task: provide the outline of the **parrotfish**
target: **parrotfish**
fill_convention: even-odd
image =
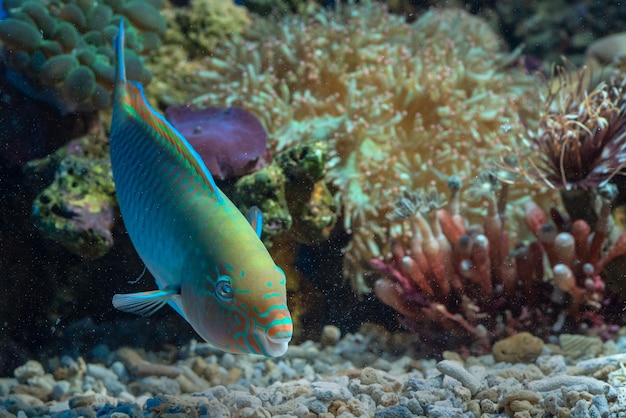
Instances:
[[[286,301],[286,278],[281,268],[276,265],[260,239],[262,216],[257,208],[252,209],[248,220],[219,188],[199,155],[182,135],[146,101],[141,84],[126,79],[124,61],[124,23],[122,19],[115,43],[116,81],[110,139],[111,164],[121,215],[135,249],[155,279],[158,290],[113,296],[113,305],[120,310],[148,316],[168,303],[188,322],[202,338],[223,351],[234,353],[251,353],[274,357],[285,353],[292,336],[293,325]]]

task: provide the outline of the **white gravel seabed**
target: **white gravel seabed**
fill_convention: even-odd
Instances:
[[[454,352],[443,353],[444,360],[418,359],[416,338],[384,332],[378,327],[366,326],[358,333],[341,336],[335,327],[325,327],[322,343],[309,342],[292,346],[283,357],[276,359],[222,353],[206,344],[193,341],[179,350],[168,353],[144,353],[139,350],[124,348],[111,352],[101,348],[102,361],[85,362],[82,358],[60,357],[41,362],[31,360],[16,369],[13,377],[0,378],[0,417],[235,417],[374,417],[378,418],[407,417],[587,417],[591,418],[626,417],[626,371],[621,364],[626,361],[626,354],[620,354],[621,341],[604,343],[602,351],[591,358],[572,358],[557,345],[546,345],[538,358],[530,364],[495,363],[492,355],[468,358],[464,361]]]

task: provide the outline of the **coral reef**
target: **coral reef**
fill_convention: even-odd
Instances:
[[[108,141],[100,134],[91,134],[73,140],[49,156],[42,159],[30,161],[23,169],[30,178],[49,178],[49,173],[53,173],[53,180],[33,201],[32,214],[36,227],[46,236],[60,243],[72,252],[88,259],[97,259],[107,253],[113,245],[112,229],[116,210],[115,192],[108,153]]]
[[[216,46],[212,57],[195,62],[183,62],[174,57],[167,61],[167,72],[161,76],[171,91],[160,93],[161,101],[182,100],[194,106],[213,105],[244,107],[257,115],[267,129],[270,147],[275,153],[301,141],[320,140],[329,142],[330,156],[326,181],[332,184],[342,209],[344,228],[354,235],[346,251],[345,270],[357,292],[367,292],[371,284],[365,277],[371,269],[366,261],[385,253],[386,213],[391,210],[398,190],[412,189],[414,184],[434,184],[446,181],[441,172],[452,172],[471,179],[488,158],[499,156],[502,143],[514,143],[523,128],[517,115],[521,112],[531,120],[534,78],[511,66],[519,54],[503,52],[501,41],[484,22],[460,10],[432,10],[409,26],[401,17],[389,15],[383,6],[367,1],[357,4],[337,4],[334,11],[320,10],[307,16],[288,16],[278,23],[256,17],[251,28],[243,34],[244,41],[224,41]]]
[[[603,213],[612,211],[626,199],[624,179],[624,168],[626,164],[626,77],[618,72],[620,51],[613,51],[616,62],[609,62],[606,49],[602,54],[606,57],[601,63],[590,61],[591,69],[586,67],[574,72],[567,72],[562,68],[549,84],[544,98],[544,107],[537,127],[529,131],[523,147],[516,151],[520,163],[509,168],[531,183],[560,191],[563,205],[573,220],[583,221],[596,231],[601,230],[603,239],[595,244],[607,247],[620,245],[620,234],[623,229],[618,227],[613,217],[607,217]],[[623,294],[621,282],[626,261],[625,257],[616,257],[611,265],[604,265],[601,270],[610,289]],[[598,81],[594,70],[603,73],[604,81]],[[600,64],[606,65],[603,72],[598,69]],[[616,212],[618,224],[621,211]],[[610,188],[615,184],[619,193]],[[589,57],[601,55],[596,51]]]
[[[480,188],[489,210],[481,225],[470,225],[460,212],[460,182],[455,178],[450,180],[450,203],[443,209],[443,197],[434,192],[424,193],[405,193],[397,202],[395,216],[400,222],[392,231],[392,247],[390,256],[373,259],[371,263],[388,276],[378,280],[374,289],[378,297],[401,314],[403,324],[417,332],[426,343],[439,347],[462,346],[469,352],[483,352],[489,349],[493,340],[526,329],[540,337],[570,329],[579,332],[587,331],[609,337],[611,329],[604,314],[609,303],[605,296],[605,285],[600,275],[607,263],[626,252],[626,232],[604,253],[611,215],[610,208],[615,191],[615,186],[606,185],[599,219],[594,228],[582,219],[571,219],[553,208],[550,221],[543,210],[533,202],[527,202],[525,222],[536,238],[532,242],[519,243],[511,250],[506,229],[505,203],[509,185],[499,183],[494,175],[486,175],[469,189]],[[446,338],[441,338],[442,330],[446,332]]]
[[[292,226],[288,233],[290,238],[299,244],[314,245],[327,240],[336,224],[338,215],[338,206],[324,180],[326,175],[326,166],[328,158],[328,144],[323,141],[309,141],[297,144],[291,148],[280,153],[276,157],[277,164],[281,167],[287,180],[285,187],[286,200],[293,220]]]
[[[267,134],[258,119],[251,113],[241,108],[233,107],[226,109],[215,107],[208,107],[200,109],[193,109],[185,106],[167,108],[165,113],[168,120],[189,142],[200,155],[215,179],[224,179],[242,176],[258,170],[267,164],[271,159],[267,145]]]
[[[169,26],[165,39],[165,43],[171,45],[182,46],[191,57],[202,57],[210,55],[215,44],[226,36],[236,36],[245,30],[252,23],[246,9],[236,5],[232,1],[214,0],[192,0],[189,6],[164,9],[163,14]]]
[[[271,246],[271,242],[274,237],[289,230],[292,224],[292,217],[289,211],[285,194],[285,184],[286,180],[283,172],[277,164],[270,164],[262,169],[237,180],[232,193],[225,189],[225,194],[232,194],[234,203],[245,212],[245,208],[257,207],[263,212],[263,228],[262,239],[266,246]]]
[[[305,244],[312,245],[327,240],[336,223],[338,209],[336,203],[324,182],[328,152],[327,144],[322,141],[301,142],[278,154],[273,163],[255,172],[237,179],[231,191],[226,185],[225,192],[232,195],[234,202],[245,211],[253,206],[259,207],[264,215],[263,233],[262,238],[268,247],[272,247],[272,242],[275,237],[287,234],[294,245]]]
[[[165,21],[159,12],[160,0],[135,0],[71,1],[49,0],[44,2],[7,0],[3,5],[9,16],[0,22],[0,39],[4,44],[5,59],[8,65],[6,77],[32,95],[57,106],[65,112],[88,111],[110,107],[114,78],[112,41],[117,32],[117,22],[123,17],[127,22],[127,37],[126,66],[129,78],[147,84],[152,76],[143,65],[140,55],[145,54],[159,47],[161,38],[165,33]]]
[[[527,63],[533,62],[532,67],[549,73],[553,64],[560,61],[563,56],[567,57],[568,61],[581,66],[585,61],[585,50],[596,40],[623,30],[623,23],[626,16],[626,12],[618,3],[587,0],[565,0],[546,2],[528,2],[520,0],[501,1],[493,0],[429,0],[425,1],[405,0],[384,0],[392,12],[403,14],[408,21],[413,21],[431,7],[449,7],[462,8],[487,21],[494,30],[499,33],[511,48],[522,46],[527,57]],[[614,43],[611,47],[619,46]]]
[[[488,19],[494,28],[498,30],[511,46],[524,45],[524,52],[543,61],[543,69],[549,71],[552,64],[560,61],[562,56],[567,56],[569,61],[577,65],[583,65],[585,48],[596,39],[623,30],[623,23],[626,13],[617,3],[607,2],[597,2],[588,0],[578,1],[566,0],[546,2],[527,2],[519,0],[507,1],[472,1],[464,2],[467,9]]]
[[[238,0],[238,2],[254,13],[264,16],[277,15],[283,15],[290,13],[305,14],[315,9],[318,5],[331,7],[335,3],[334,0],[317,0],[317,2],[310,0]]]

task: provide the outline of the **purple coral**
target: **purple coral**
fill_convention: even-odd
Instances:
[[[267,164],[271,159],[267,146],[267,135],[260,121],[251,113],[244,109],[236,107],[225,108],[209,107],[201,109],[193,109],[185,105],[184,107],[169,107],[166,111],[166,117],[172,124],[191,144],[203,159],[212,175],[217,179],[224,179],[241,176],[255,171]]]

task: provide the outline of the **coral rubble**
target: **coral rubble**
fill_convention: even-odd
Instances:
[[[334,198],[325,183],[326,167],[328,156],[328,144],[322,141],[308,141],[297,144],[289,149],[277,154],[277,163],[281,168],[286,176],[287,182],[285,186],[286,198],[293,221],[289,234],[293,240],[300,244],[313,245],[327,240],[336,224],[338,213],[338,207]]]
[[[285,232],[291,228],[292,222],[292,217],[289,211],[285,194],[285,184],[286,180],[283,172],[279,166],[275,164],[270,164],[262,169],[238,179],[232,192],[233,200],[238,207],[249,208],[256,205],[263,213],[263,231],[262,238],[265,244],[269,246],[273,238],[277,235]],[[230,194],[226,190],[225,194]]]
[[[63,1],[57,0],[31,1],[6,0],[3,5],[9,16],[0,21],[0,39],[4,44],[7,66],[6,77],[40,99],[54,104],[65,112],[88,111],[110,107],[114,78],[112,42],[118,30],[118,20],[124,18],[127,22],[127,37],[126,66],[129,78],[147,84],[152,76],[143,65],[140,55],[145,54],[159,47],[161,38],[165,33],[165,21],[159,12],[160,0],[143,0]]]

